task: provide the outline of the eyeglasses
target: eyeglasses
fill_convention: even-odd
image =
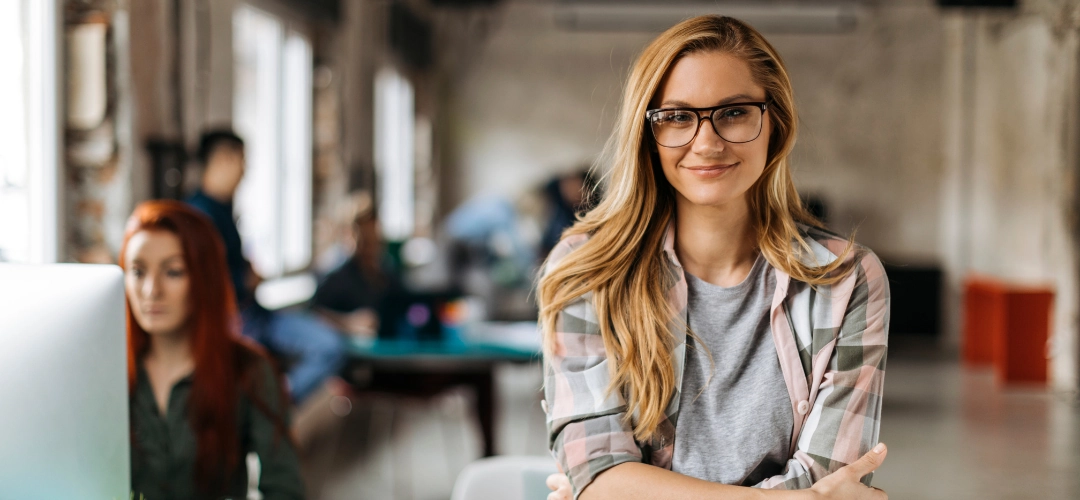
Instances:
[[[760,135],[763,115],[767,108],[767,102],[748,102],[730,104],[706,108],[677,108],[648,110],[645,115],[655,141],[662,146],[672,148],[682,147],[690,143],[697,134],[702,118],[701,113],[708,112],[709,119],[717,135],[725,141],[731,143],[746,143],[754,140]]]

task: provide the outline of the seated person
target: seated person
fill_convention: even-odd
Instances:
[[[287,374],[287,380],[294,402],[300,403],[330,377],[338,372],[344,364],[344,347],[339,336],[329,327],[311,315],[267,310],[255,302],[254,289],[261,280],[243,255],[240,236],[233,214],[233,199],[244,172],[244,142],[231,131],[214,131],[203,134],[198,155],[205,166],[201,187],[187,202],[207,214],[223,240],[230,279],[243,320],[243,333],[263,345],[274,355],[288,359],[291,366]]]
[[[374,207],[369,204],[359,208],[353,222],[353,229],[356,240],[352,256],[322,279],[312,299],[312,308],[343,333],[364,338],[374,338],[380,327],[380,312],[384,310],[386,301],[401,290],[393,274],[385,270],[383,245],[379,233],[378,217]]]
[[[287,399],[271,361],[258,346],[241,336],[232,289],[228,285],[223,246],[206,217],[183,203],[172,201],[152,201],[139,204],[129,221],[119,259],[125,274],[128,318],[128,372],[130,403],[132,491],[135,499],[247,498],[248,478],[245,456],[252,451],[259,456],[261,472],[258,488],[266,500],[304,498],[304,490],[297,457],[288,429]]]

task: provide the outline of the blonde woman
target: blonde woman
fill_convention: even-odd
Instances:
[[[881,264],[872,251],[829,233],[801,206],[787,160],[796,139],[797,118],[790,80],[777,51],[753,28],[733,18],[705,16],[686,20],[662,34],[643,51],[629,77],[622,110],[609,146],[610,172],[605,199],[567,231],[549,258],[538,291],[545,346],[545,403],[550,445],[563,473],[549,478],[550,498],[613,499],[721,498],[884,499],[885,492],[869,487],[871,474],[885,459],[885,445],[877,444],[889,320],[889,287]]]

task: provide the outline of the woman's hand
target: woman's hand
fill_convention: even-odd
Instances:
[[[861,478],[877,469],[883,462],[887,453],[887,449],[883,443],[879,443],[875,448],[856,461],[821,479],[812,486],[811,490],[819,500],[887,500],[888,496],[883,490],[866,486],[860,482]]]
[[[547,500],[573,500],[572,489],[568,478],[564,473],[559,472],[549,475],[546,481],[547,486],[553,491],[547,496]]]

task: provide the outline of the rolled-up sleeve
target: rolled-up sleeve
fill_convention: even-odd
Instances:
[[[573,488],[575,499],[598,474],[620,463],[642,461],[642,452],[634,438],[632,428],[625,418],[627,405],[618,391],[608,391],[610,380],[609,363],[589,293],[568,304],[559,314],[554,331],[547,333],[555,336],[555,349],[544,358],[546,419],[550,449],[561,468],[567,475]],[[568,251],[563,243],[552,253]]]
[[[798,439],[793,455],[783,473],[759,483],[758,487],[778,489],[806,489],[825,476],[858,459],[878,442],[886,359],[890,308],[890,290],[883,266],[873,253],[867,252],[861,257],[852,278],[851,292],[832,351],[815,400]],[[873,474],[862,479],[869,486]]]

